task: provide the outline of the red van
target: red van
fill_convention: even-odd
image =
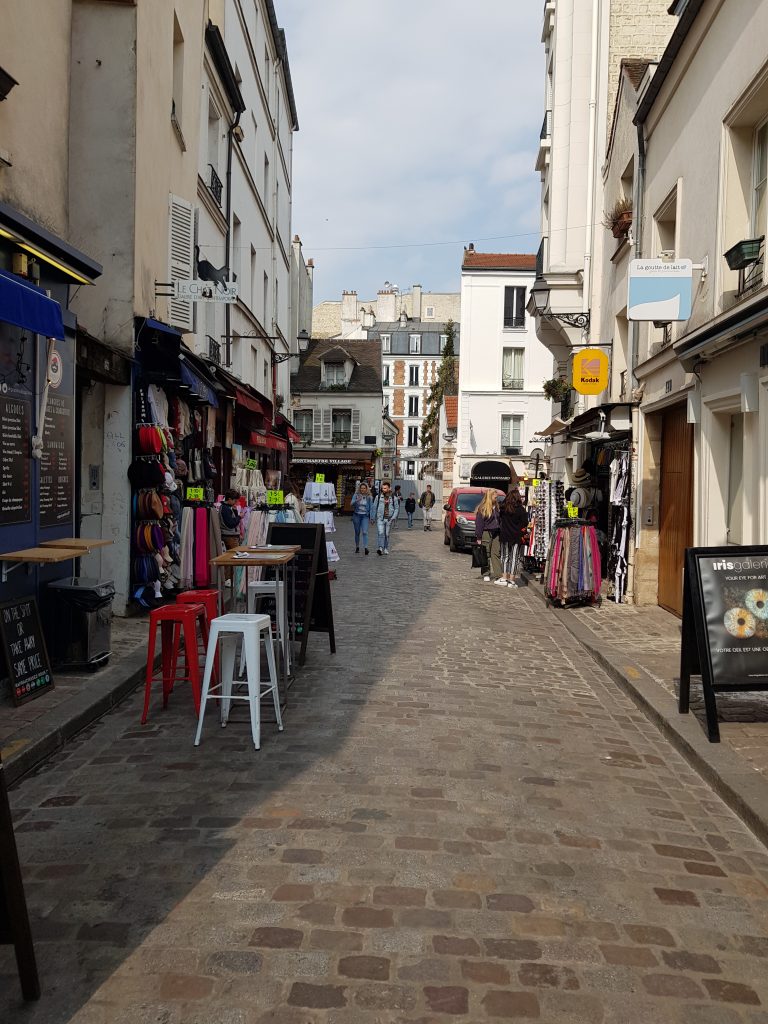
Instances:
[[[445,511],[444,526],[444,545],[449,545],[452,552],[471,549],[475,536],[475,512],[487,488],[477,487],[460,487],[453,489],[447,502],[443,507]],[[498,489],[497,494],[500,498],[504,498],[504,493]]]

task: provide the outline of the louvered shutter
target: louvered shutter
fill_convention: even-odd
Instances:
[[[169,261],[170,281],[195,279],[194,264],[194,208],[192,204],[181,198],[171,194],[169,200]],[[194,308],[192,303],[171,298],[169,302],[169,320],[172,325],[187,331],[194,330]]]
[[[319,441],[322,439],[321,412],[318,408],[313,409],[313,441]]]
[[[359,409],[353,409],[351,415],[351,438],[352,442],[360,442],[360,418],[361,414]]]
[[[332,438],[332,411],[329,407],[322,410],[322,433],[321,440],[330,442]]]

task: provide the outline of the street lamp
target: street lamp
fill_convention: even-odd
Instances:
[[[590,311],[571,313],[553,313],[550,308],[550,288],[543,284],[535,284],[530,293],[530,304],[535,315],[542,319],[550,322],[558,320],[568,325],[585,331],[589,329],[590,321]]]
[[[297,334],[297,340],[300,354],[304,354],[308,350],[310,339],[308,332],[304,329]],[[272,360],[273,364],[278,364],[286,361],[296,355],[290,352],[279,354],[272,352]]]

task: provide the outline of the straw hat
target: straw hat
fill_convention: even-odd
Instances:
[[[573,483],[578,486],[590,482],[591,478],[590,474],[582,468],[576,471],[573,475]]]

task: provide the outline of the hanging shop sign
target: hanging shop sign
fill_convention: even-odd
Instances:
[[[650,321],[664,323],[687,320],[691,317],[692,297],[693,265],[691,259],[671,260],[659,260],[636,259],[629,262],[627,316],[630,321]]]
[[[238,285],[236,281],[227,281],[222,279],[217,281],[195,280],[181,280],[174,281],[174,295],[176,299],[191,302],[209,302],[232,303],[236,302],[238,297]]]
[[[12,697],[16,706],[37,697],[54,687],[54,682],[41,625],[37,603],[33,597],[26,597],[0,606],[0,640],[5,659],[7,676],[10,680]]]
[[[711,742],[719,742],[716,696],[718,692],[743,691],[768,691],[768,547],[749,546],[741,547],[728,546],[720,548],[691,548],[686,551],[685,561],[679,702],[679,711],[686,714],[689,709],[690,681],[692,675],[701,675],[708,735]]]
[[[0,525],[29,522],[31,518],[31,471],[30,448],[31,424],[31,402],[27,399],[0,395]]]
[[[580,394],[589,395],[598,395],[607,388],[609,381],[609,362],[607,354],[598,348],[588,348],[574,354],[573,358],[572,381],[573,388]]]

